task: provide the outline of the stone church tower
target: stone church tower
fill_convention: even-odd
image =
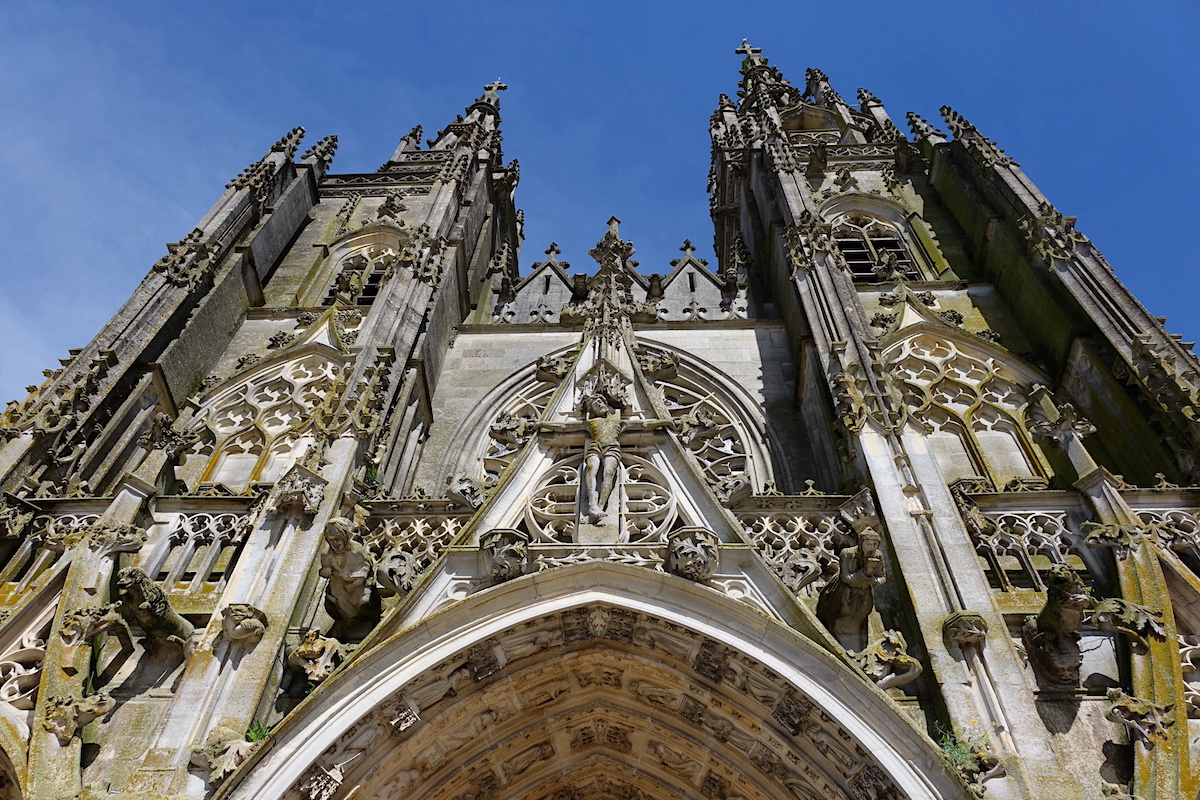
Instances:
[[[615,218],[601,226],[589,271],[563,263],[554,244],[527,270],[517,268],[523,216],[513,203],[519,168],[501,155],[499,82],[428,141],[416,127],[375,173],[333,174],[333,136],[301,154],[298,127],[232,182],[212,210],[158,261],[111,323],[0,418],[0,780],[6,800],[115,797],[251,800],[668,800],[930,800],[934,798],[1195,798],[1200,708],[1200,533],[1200,364],[1121,284],[1098,251],[996,145],[950,108],[941,109],[953,139],[912,113],[908,139],[866,89],[852,107],[816,69],[795,85],[744,43],[737,100],[723,95],[712,118],[711,205],[718,263],[709,267],[685,241],[678,260],[640,270]]]

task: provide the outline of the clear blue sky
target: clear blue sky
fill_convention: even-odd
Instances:
[[[821,67],[847,99],[862,85],[879,96],[902,129],[908,109],[937,122],[939,105],[950,104],[1011,154],[1063,213],[1074,215],[1141,300],[1188,341],[1199,337],[1196,163],[1191,141],[1200,124],[1195,87],[1200,86],[1200,7],[1191,1],[1132,5],[1107,1],[925,3],[495,2],[67,2],[10,0],[0,7],[0,243],[0,401],[18,397],[71,347],[83,346],[122,303],[170,242],[185,236],[230,179],[293,125],[305,126],[309,142],[336,132],[341,144],[333,171],[373,171],[389,156],[400,135],[419,122],[429,133],[444,126],[498,76],[511,87],[501,98],[506,157],[521,160],[518,204],[526,210],[525,268],[554,240],[578,268],[615,213],[646,271],[663,271],[685,237],[711,256],[711,230],[705,188],[709,159],[707,123],[719,93],[736,90],[739,42],[745,36],[796,84],[809,66]]]

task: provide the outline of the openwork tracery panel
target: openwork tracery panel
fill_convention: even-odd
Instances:
[[[894,345],[886,355],[893,375],[899,383],[913,415],[928,426],[931,445],[940,458],[947,481],[974,475],[988,475],[1000,487],[1014,479],[1047,478],[1047,472],[1025,429],[1025,410],[1029,401],[1022,377],[1002,361],[953,339],[923,331]]]
[[[84,528],[99,520],[99,514],[85,513],[42,515],[35,518],[28,527],[28,533],[16,547],[0,572],[0,600],[6,605],[14,605],[41,576],[45,575],[60,559],[66,548],[54,544],[66,539],[71,531]]]
[[[681,375],[668,380],[655,381],[654,386],[660,391],[667,409],[679,425],[679,439],[695,458],[710,481],[716,483],[729,478],[745,478],[753,484],[747,444],[748,437],[745,425],[715,394],[711,388],[706,388],[695,381]]]
[[[1184,563],[1200,578],[1200,512],[1196,509],[1139,510],[1139,517],[1146,527],[1147,532],[1153,536],[1160,546],[1177,554]]]
[[[1031,587],[1042,591],[1046,587],[1041,573],[1055,565],[1079,566],[1077,551],[1082,545],[1082,536],[1073,528],[1067,513],[1052,511],[1034,511],[1030,512],[1007,512],[987,515],[994,526],[985,526],[983,530],[970,530],[977,552],[985,557],[1003,588],[1010,590],[1016,585]]]
[[[680,523],[676,501],[665,478],[650,462],[639,456],[626,452],[621,455],[621,468],[625,477],[618,484],[623,542],[638,544],[660,544],[666,541],[666,534]],[[565,544],[574,542],[578,517],[579,472],[582,468],[583,457],[577,455],[558,462],[540,479],[525,508],[524,522],[536,543]]]
[[[276,365],[255,375],[240,385],[228,389],[208,403],[197,426],[201,437],[190,456],[208,460],[201,480],[239,490],[253,482],[269,482],[277,480],[313,446],[317,438],[313,429],[315,410],[335,388],[340,365],[318,353],[310,354]]]
[[[777,573],[788,588],[799,594],[814,597],[838,568],[838,551],[853,541],[852,535],[836,513],[788,510],[776,506],[750,511],[740,511],[735,514],[746,538],[757,550],[767,564]]]
[[[167,546],[156,551],[142,567],[169,592],[199,592],[214,596],[225,584],[226,577],[233,569],[250,530],[249,522],[253,514],[229,511],[182,513],[167,522],[164,530]]]
[[[418,579],[440,556],[461,529],[470,515],[459,509],[453,509],[448,501],[409,501],[398,502],[396,511],[385,511],[382,507],[376,512],[386,515],[364,536],[364,543],[373,555],[376,565],[376,578],[384,596],[403,595],[412,589]]]
[[[532,382],[514,393],[492,419],[483,457],[484,472],[486,477],[496,479],[512,461],[535,431],[537,424],[556,389],[557,384],[540,381]]]

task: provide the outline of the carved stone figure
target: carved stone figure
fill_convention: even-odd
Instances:
[[[385,549],[379,560],[375,572],[375,576],[381,595],[388,597],[406,594],[411,590],[422,570],[422,560],[409,550],[399,547]]]
[[[1046,604],[1036,618],[1026,620],[1022,633],[1026,648],[1035,667],[1044,680],[1053,687],[1074,688],[1079,685],[1079,671],[1083,658],[1079,647],[1080,627],[1084,610],[1092,604],[1091,596],[1077,574],[1066,565],[1057,565],[1047,577],[1047,597]]]
[[[251,605],[243,603],[235,603],[225,607],[221,618],[223,635],[231,642],[245,641],[251,643],[260,641],[268,626],[268,621],[265,613]]]
[[[102,606],[88,608],[70,612],[64,615],[59,632],[65,647],[74,647],[90,640],[101,633],[111,631],[127,645],[130,641],[130,633],[126,622],[120,611],[120,603],[113,603]]]
[[[923,670],[921,662],[906,653],[906,642],[901,632],[890,630],[885,632],[882,638],[870,647],[854,656],[866,675],[883,690],[903,686],[913,682],[919,677]]]
[[[598,391],[584,396],[582,406],[586,419],[581,423],[543,423],[543,429],[564,431],[585,430],[588,436],[582,473],[580,477],[581,488],[579,513],[581,520],[595,524],[600,522],[609,503],[621,465],[621,435],[626,431],[655,429],[673,425],[673,420],[622,420],[622,408],[611,399],[612,392]]]
[[[61,744],[66,746],[79,730],[94,720],[103,716],[115,707],[115,701],[106,693],[97,693],[81,699],[73,697],[51,697],[46,700],[44,728],[55,734]]]
[[[320,575],[328,579],[325,595],[324,609],[335,620],[329,635],[343,641],[362,637],[378,622],[381,615],[381,600],[373,584],[374,568],[370,555],[353,537],[354,523],[343,517],[336,517],[327,524],[324,535],[329,550],[321,556]]]
[[[513,579],[523,574],[528,561],[528,548],[529,534],[522,531],[511,529],[494,529],[482,537],[482,548],[490,555],[491,563],[489,572],[493,580],[498,583]]]
[[[482,506],[486,495],[486,487],[483,482],[474,476],[463,474],[458,474],[447,479],[447,495],[466,508],[477,509]]]
[[[172,609],[165,593],[141,568],[128,567],[119,571],[117,584],[121,599],[120,612],[127,622],[139,628],[152,639],[185,646],[194,634],[194,626]]]
[[[716,534],[704,528],[690,527],[677,530],[669,536],[667,566],[668,571],[692,581],[705,581],[714,574],[719,564],[718,540]]]
[[[322,636],[318,630],[309,630],[303,637],[300,643],[288,654],[287,661],[290,666],[302,670],[310,682],[315,684],[325,680],[344,659],[351,648],[330,637]]]
[[[839,572],[828,582],[819,595],[816,611],[818,617],[841,644],[849,649],[858,650],[862,648],[863,629],[867,618],[874,607],[873,588],[885,584],[886,572],[880,548],[881,536],[870,528],[865,528],[859,535],[859,544],[841,550],[839,554]]]

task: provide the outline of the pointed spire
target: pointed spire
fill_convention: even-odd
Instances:
[[[1007,166],[1016,164],[996,143],[979,132],[977,128],[964,117],[946,104],[939,109],[956,140],[960,141],[981,162],[988,167],[996,165]]]
[[[280,152],[285,153],[285,161],[291,161],[305,134],[305,128],[298,126],[291,130],[272,146],[270,153]]]
[[[881,104],[880,99],[867,89],[860,86],[857,90],[857,96],[863,110],[866,111],[867,107],[872,104]]]
[[[389,164],[400,162],[403,158],[403,154],[406,152],[420,149],[420,142],[424,128],[420,125],[416,125],[400,139],[397,147],[389,160],[385,163],[385,167]]]
[[[845,103],[840,94],[833,89],[828,77],[821,69],[809,68],[806,72],[806,84],[804,92],[806,97],[812,97],[817,104],[830,107],[836,104],[841,105]]]

